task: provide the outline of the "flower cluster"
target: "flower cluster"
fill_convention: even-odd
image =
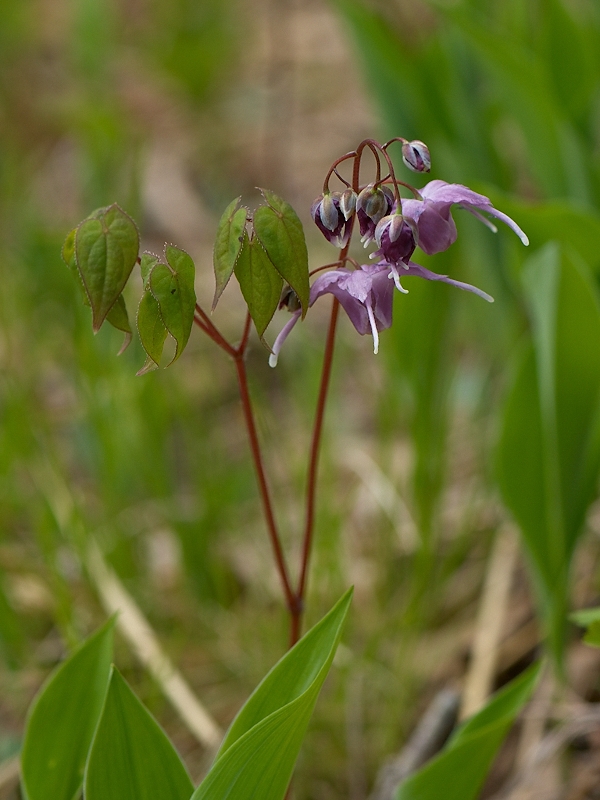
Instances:
[[[376,263],[348,268],[344,266],[326,272],[317,277],[311,287],[309,305],[325,294],[332,294],[339,301],[358,333],[373,335],[374,353],[378,352],[379,332],[392,325],[393,286],[403,293],[407,293],[401,282],[402,276],[418,276],[427,280],[440,281],[474,293],[492,303],[494,299],[478,288],[436,273],[412,261],[411,257],[417,247],[429,256],[446,250],[456,241],[457,231],[451,212],[452,205],[467,210],[496,233],[497,229],[488,217],[502,221],[527,245],[528,238],[514,220],[496,209],[488,198],[462,185],[434,179],[418,190],[396,179],[385,146],[367,140],[372,152],[381,152],[387,161],[391,173],[383,182],[380,178],[364,187],[347,188],[344,192],[331,192],[327,189],[312,205],[311,216],[327,240],[343,250],[340,265],[350,261],[346,257],[355,218],[359,225],[362,243],[366,247],[374,241],[378,247],[370,256]],[[403,162],[415,172],[428,172],[430,167],[429,151],[422,142],[401,140]],[[275,366],[282,345],[300,317],[300,310],[293,310],[293,315],[278,336],[273,346],[270,364]],[[400,198],[399,184],[408,188],[414,197]],[[361,147],[344,158],[354,157],[360,160]]]

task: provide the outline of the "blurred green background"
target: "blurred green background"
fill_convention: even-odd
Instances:
[[[310,224],[309,209],[331,161],[368,136],[419,138],[432,150],[432,177],[467,184],[517,220],[532,240],[528,252],[504,225],[496,236],[462,211],[455,213],[460,237],[450,252],[419,262],[477,285],[496,297],[494,307],[448,287],[407,279],[408,296],[396,297],[395,321],[374,358],[370,342],[342,323],[326,429],[308,621],[315,621],[351,583],[356,586],[352,619],[338,668],[324,689],[299,766],[297,798],[364,798],[384,757],[397,749],[436,688],[463,677],[488,553],[496,531],[512,514],[521,528],[529,571],[518,567],[509,611],[513,630],[533,620],[534,632],[520,650],[503,658],[506,671],[532,656],[538,617],[558,661],[564,656],[566,607],[591,603],[597,595],[598,514],[585,515],[596,494],[599,457],[600,318],[596,285],[600,260],[600,8],[594,1],[421,2],[185,0],[4,0],[0,8],[0,398],[0,756],[17,750],[27,704],[52,665],[105,617],[79,558],[85,543],[61,523],[59,509],[66,502],[97,541],[203,702],[223,726],[286,646],[286,620],[257,499],[231,364],[198,334],[173,369],[136,378],[144,357],[137,343],[118,359],[119,334],[103,329],[97,337],[59,252],[66,233],[95,207],[117,201],[139,222],[144,249],[160,250],[165,240],[186,248],[196,260],[198,297],[206,308],[212,296],[211,249],[218,216],[234,196],[256,203],[256,186],[268,186],[292,202],[305,224],[313,268],[336,257]],[[277,504],[291,562],[297,559],[304,471],[328,310],[317,306],[287,344],[275,372],[256,341],[248,363]],[[173,737],[196,778],[202,769],[202,752],[122,641],[118,664]],[[215,320],[232,339],[239,335],[244,311],[232,285]],[[570,572],[576,543],[587,530],[581,556]],[[584,690],[599,691],[597,673]]]

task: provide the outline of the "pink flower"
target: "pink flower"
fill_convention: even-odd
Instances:
[[[422,200],[410,199],[402,199],[402,213],[404,217],[412,219],[416,224],[418,233],[418,245],[426,254],[431,255],[448,249],[457,237],[456,227],[450,211],[452,205],[457,205],[467,210],[494,231],[498,230],[491,221],[479,212],[484,212],[490,216],[500,220],[510,227],[526,246],[529,242],[526,235],[511,218],[494,208],[489,198],[475,192],[460,184],[450,184],[440,180],[433,180],[421,189]]]

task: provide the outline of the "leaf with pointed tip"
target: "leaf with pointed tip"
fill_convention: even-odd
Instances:
[[[138,376],[158,368],[162,354],[167,332],[160,313],[159,305],[150,290],[146,290],[142,297],[138,308],[137,319],[137,328],[141,343],[147,355],[147,359],[143,367],[137,372]]]
[[[539,679],[542,666],[538,663],[531,667],[494,695],[485,707],[459,727],[440,753],[402,783],[395,794],[395,800],[438,800],[441,796],[446,800],[473,800],[477,795],[495,756],[520,710],[529,698]]]
[[[261,243],[257,238],[250,239],[244,231],[244,239],[240,253],[235,265],[235,274],[239,282],[241,290],[258,333],[261,339],[278,306],[283,284],[283,279],[273,265]]]
[[[269,190],[260,189],[267,204],[259,207],[255,212],[253,218],[254,231],[267,253],[270,260],[282,277],[290,286],[299,298],[304,316],[308,309],[310,287],[309,282],[308,253],[302,223],[291,205]]]
[[[153,717],[134,694],[115,667],[113,667],[102,713],[91,748],[86,768],[84,795],[87,800],[125,799],[130,800],[189,800],[193,786],[182,761],[164,732]]]
[[[190,800],[205,800],[229,797],[238,800],[282,800],[288,786],[292,771],[320,690],[333,660],[352,597],[350,589],[323,619],[316,625],[279,661],[258,686],[238,714],[225,737],[213,766]]]
[[[157,263],[150,271],[148,277],[148,285],[153,296],[157,301],[164,326],[176,342],[176,351],[171,363],[179,358],[188,341],[193,323],[196,301],[194,286],[195,268],[191,257],[184,251],[169,244],[165,249],[167,265]]]
[[[92,308],[93,320],[93,331],[97,332],[121,293],[137,260],[139,245],[139,234],[135,223],[116,203],[106,208],[99,209],[77,227],[75,237],[75,255],[76,265]]]
[[[125,302],[122,293],[108,313],[106,319],[111,325],[125,334],[123,343],[117,355],[121,355],[130,344],[132,337],[132,333]],[[81,291],[83,303],[89,307],[90,305],[89,299],[78,271],[75,255],[75,239],[76,229],[73,229],[68,235],[62,249],[62,257],[69,268],[74,274]]]
[[[107,690],[112,652],[114,619],[111,619],[83,643],[50,677],[34,701],[29,712],[21,758],[21,777],[24,796],[29,800],[73,800],[78,794],[83,781],[84,766]]]
[[[216,306],[220,297],[228,283],[241,250],[247,215],[246,207],[237,208],[241,198],[238,197],[228,205],[221,218],[218,225],[213,254],[213,260],[216,284],[215,293],[212,305],[213,311]]]

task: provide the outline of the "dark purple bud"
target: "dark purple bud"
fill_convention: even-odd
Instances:
[[[412,227],[398,212],[380,220],[375,229],[375,238],[379,248],[371,257],[383,259],[391,265],[395,265],[401,262],[408,263],[416,247],[415,239]]]
[[[405,142],[402,147],[402,157],[405,165],[414,172],[430,172],[431,164],[430,154],[427,146],[422,142],[418,140],[409,142]]]
[[[345,247],[349,239],[351,227],[340,206],[341,196],[339,192],[335,192],[322,195],[317,198],[312,205],[311,210],[311,215],[315,223],[329,242],[340,248]]]
[[[391,212],[394,201],[394,196],[388,187],[384,186],[375,187],[371,184],[364,188],[358,196],[356,203],[356,211],[359,222],[361,235],[361,240],[366,247],[374,237],[376,227],[380,220]]]

